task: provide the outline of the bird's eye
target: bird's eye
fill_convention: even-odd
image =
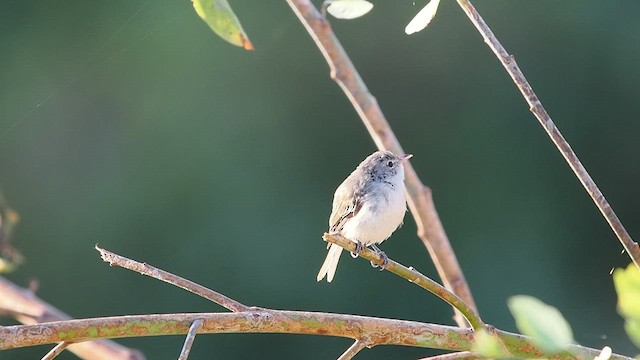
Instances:
[[[393,164],[394,165],[392,161],[389,161],[387,164],[387,166],[391,168],[392,166],[393,168]]]

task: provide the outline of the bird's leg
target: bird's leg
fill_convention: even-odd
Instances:
[[[357,258],[364,248],[364,246],[359,240],[357,241],[356,242],[356,248],[355,252],[352,252],[350,253],[353,259]]]
[[[389,262],[388,256],[374,244],[370,245],[376,253],[377,254],[381,257],[383,262],[381,267],[380,265],[380,271],[383,271],[388,266]],[[371,266],[375,268],[379,266],[375,264],[371,262]]]

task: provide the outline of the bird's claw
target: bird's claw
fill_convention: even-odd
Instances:
[[[355,252],[352,252],[350,253],[353,259],[357,258],[364,248],[364,245],[359,241],[356,242],[356,247]]]
[[[379,255],[382,259],[382,264],[380,267],[380,271],[382,271],[386,269],[389,263],[389,259],[387,255],[375,245],[372,245],[372,247],[378,256]],[[378,265],[372,262],[371,263],[372,267],[376,268]]]

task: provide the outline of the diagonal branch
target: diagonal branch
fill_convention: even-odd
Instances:
[[[331,77],[340,86],[365,125],[378,148],[390,150],[396,154],[405,153],[375,99],[371,94],[343,48],[333,32],[329,23],[314,6],[310,0],[286,0],[309,33],[330,67]],[[431,190],[421,182],[412,166],[407,162],[405,166],[406,187],[409,207],[418,227],[417,233],[428,251],[445,287],[462,298],[471,308],[476,309],[470,290],[440,220],[432,198]],[[456,312],[456,322],[461,326],[467,326],[463,317]]]
[[[388,258],[384,269],[409,281],[430,292],[446,302],[461,313],[469,323],[474,330],[486,328],[486,326],[475,311],[458,296],[431,279],[412,268],[408,268]],[[353,253],[356,252],[356,243],[338,234],[334,234],[324,233],[323,238],[327,241],[336,244]],[[370,261],[379,266],[383,266],[385,260],[381,255],[365,247],[363,250],[359,252],[358,256]]]
[[[131,259],[124,257],[101,248],[96,245],[95,249],[99,251],[103,260],[110,263],[111,266],[119,266],[168,283],[186,290],[218,304],[232,311],[246,311],[249,307],[239,302],[191,281],[152,266],[145,263],[141,263]]]
[[[62,342],[58,344],[47,353],[41,360],[52,360],[64,351],[70,344],[71,343],[66,342]]]
[[[340,360],[349,360],[351,359],[367,346],[367,342],[363,340],[359,339],[358,339],[337,359]]]
[[[468,0],[457,0],[458,3],[475,26],[510,76],[520,91],[530,107],[530,111],[533,113],[567,162],[614,232],[636,266],[640,268],[640,247],[630,236],[598,187],[552,120],[518,66],[513,56],[509,55],[480,15]]]
[[[196,319],[191,325],[187,334],[183,347],[179,356],[177,360],[186,360],[188,357],[192,347],[196,335],[198,331],[202,325],[202,319]]]
[[[23,324],[32,324],[44,322],[67,320],[71,319],[71,317],[40,299],[31,291],[21,288],[0,276],[0,308],[5,309],[7,313]],[[107,339],[77,344],[72,344],[66,349],[82,359],[121,360],[144,360],[144,355],[140,352],[134,349],[130,349]]]

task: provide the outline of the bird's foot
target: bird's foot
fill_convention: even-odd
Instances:
[[[374,244],[372,244],[372,249],[373,247],[374,252],[382,258],[382,264],[380,267],[380,271],[382,271],[386,269],[389,263],[389,259],[387,255]],[[378,265],[372,262],[370,262],[372,267],[376,268]]]
[[[356,242],[356,247],[355,252],[352,252],[350,253],[353,259],[357,258],[364,248],[364,245],[359,241]]]

